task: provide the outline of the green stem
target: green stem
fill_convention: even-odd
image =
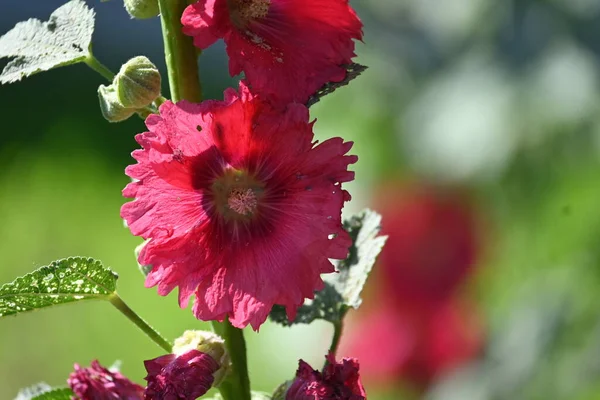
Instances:
[[[172,353],[172,345],[140,317],[115,293],[109,297],[110,303],[114,306],[130,320],[136,325],[151,339],[168,353]]]
[[[333,322],[334,329],[334,333],[331,344],[329,350],[329,352],[333,354],[335,356],[337,353],[338,348],[340,340],[342,335],[343,329],[343,324],[342,320],[340,320],[334,323]]]
[[[105,78],[110,81],[112,81],[115,75],[113,72],[104,65],[94,56],[90,49],[90,51],[87,57],[84,61],[90,68],[97,72]]]
[[[172,101],[176,102],[183,99],[193,102],[201,102],[202,95],[198,72],[197,55],[197,51],[193,44],[192,38],[183,34],[180,19],[187,4],[187,0],[159,0],[159,4],[167,68]]]
[[[183,12],[188,4],[188,0],[159,0],[166,62],[167,66],[172,101],[186,100],[199,103],[202,99],[202,94],[199,77],[197,60],[199,51],[193,46],[193,40],[183,34],[180,19]],[[224,339],[232,364],[232,370],[229,377],[218,387],[224,400],[250,400],[251,396],[246,354],[246,346],[242,330],[234,328],[227,320],[222,323],[212,321],[213,330]]]
[[[251,400],[249,376],[247,366],[246,347],[243,331],[232,326],[228,320],[223,321],[225,322],[220,323],[216,321],[212,321],[213,330],[223,338],[232,362],[232,370],[229,376],[219,387],[220,392],[225,400]]]

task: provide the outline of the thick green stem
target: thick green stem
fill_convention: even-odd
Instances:
[[[243,331],[232,326],[228,320],[221,323],[214,321],[212,323],[213,330],[223,338],[232,362],[232,370],[229,376],[219,387],[220,392],[225,400],[251,400],[249,376],[247,366],[246,347]]]
[[[168,70],[168,75],[171,95],[171,99],[175,102],[184,99],[193,102],[200,102],[202,98],[201,88],[198,73],[197,54],[197,50],[193,45],[192,38],[183,34],[180,20],[183,12],[187,5],[187,0],[159,0],[166,63]]]
[[[109,81],[112,81],[115,75],[113,72],[104,65],[94,56],[90,50],[88,57],[84,61],[90,68],[97,72]]]
[[[115,293],[109,297],[110,303],[114,306],[145,333],[145,334],[168,353],[172,353],[172,345],[138,315]]]
[[[193,40],[182,33],[180,18],[189,1],[190,0],[159,0],[166,60],[172,101],[186,100],[199,103],[202,99],[202,95],[197,64],[198,50],[193,45]],[[234,328],[228,321],[221,323],[212,321],[213,330],[223,338],[232,362],[232,370],[229,377],[218,387],[224,400],[251,400],[249,377],[247,365],[245,341],[242,330]]]
[[[342,335],[343,329],[343,324],[342,320],[338,320],[340,321],[333,323],[334,329],[334,333],[331,344],[329,349],[329,353],[331,353],[335,356],[336,356],[340,340]],[[327,362],[324,364],[327,365]]]

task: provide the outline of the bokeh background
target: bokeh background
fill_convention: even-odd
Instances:
[[[352,0],[365,25],[365,41],[357,45],[358,61],[370,68],[351,85],[323,99],[311,109],[318,137],[342,136],[354,142],[356,180],[347,186],[354,197],[345,212],[349,214],[369,205],[381,212],[390,242],[366,288],[364,307],[350,314],[340,356],[359,356],[370,400],[421,399],[600,399],[600,40],[600,3],[596,0]],[[0,281],[6,282],[59,258],[77,254],[98,258],[119,273],[119,294],[128,304],[170,339],[185,330],[207,327],[177,307],[176,296],[158,297],[153,289],[144,289],[132,250],[141,241],[131,236],[120,221],[121,190],[128,181],[123,172],[136,145],[132,137],[145,128],[139,118],[111,126],[99,113],[96,90],[103,79],[81,64],[41,74],[0,88]],[[86,365],[95,357],[107,366],[120,359],[123,373],[140,383],[144,375],[142,361],[160,355],[162,351],[107,303],[90,302],[55,308],[0,320],[0,399],[13,399],[20,388],[41,381],[63,386],[74,362]],[[287,329],[267,323],[258,334],[247,331],[253,388],[268,391],[293,376],[299,357],[320,366],[332,332],[326,323]],[[164,70],[159,20],[130,20],[119,0],[88,2],[98,13],[93,45],[96,56],[113,70],[135,55],[146,55]],[[30,16],[45,20],[63,0],[0,0],[0,34]],[[237,82],[228,76],[224,48],[220,44],[204,52],[199,63],[206,97],[221,98],[222,89]]]

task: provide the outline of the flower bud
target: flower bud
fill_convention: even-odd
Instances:
[[[219,369],[213,375],[215,379],[213,383],[213,387],[218,387],[229,371],[231,366],[231,362],[223,339],[214,333],[206,331],[202,331],[186,330],[183,335],[175,340],[173,347],[173,354],[180,355],[192,350],[196,350],[209,355],[219,364]]]
[[[142,400],[144,389],[139,385],[135,384],[118,372],[109,370],[101,366],[95,359],[89,368],[84,368],[75,363],[75,371],[71,373],[68,379],[68,384],[73,391],[77,398],[86,399],[115,399]]]
[[[137,111],[134,109],[124,107],[118,100],[115,89],[113,85],[107,86],[101,85],[98,89],[98,93],[101,111],[104,118],[110,122],[120,122],[127,119]]]
[[[160,14],[158,0],[124,0],[124,4],[127,11],[132,18],[141,19],[146,19],[158,16]]]
[[[180,399],[195,399],[205,394],[214,385],[214,374],[219,368],[219,363],[208,354],[193,349],[179,355],[173,354],[167,354],[151,360],[143,361],[148,374],[145,378],[148,383],[144,393],[144,398],[157,400]]]
[[[366,393],[360,380],[358,360],[351,358],[344,358],[340,362],[336,362],[334,355],[330,352],[326,357],[327,363],[322,372],[312,369],[308,364],[300,359],[299,365],[294,382],[290,385],[285,396],[285,400],[327,400],[335,398],[341,400],[366,400]]]
[[[161,83],[161,77],[159,72],[155,65],[147,58],[143,56],[139,56],[131,59],[124,64],[115,78],[114,83],[118,100],[124,107],[140,109],[149,105],[160,95]]]

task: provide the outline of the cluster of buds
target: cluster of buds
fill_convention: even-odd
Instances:
[[[122,66],[119,72],[114,78],[112,84],[107,86],[101,85],[98,90],[101,111],[104,118],[110,122],[119,122],[127,119],[134,114],[138,113],[142,116],[146,116],[153,111],[151,107],[155,101],[160,96],[161,84],[161,76],[156,66],[147,58],[143,56],[139,56],[131,59]]]

